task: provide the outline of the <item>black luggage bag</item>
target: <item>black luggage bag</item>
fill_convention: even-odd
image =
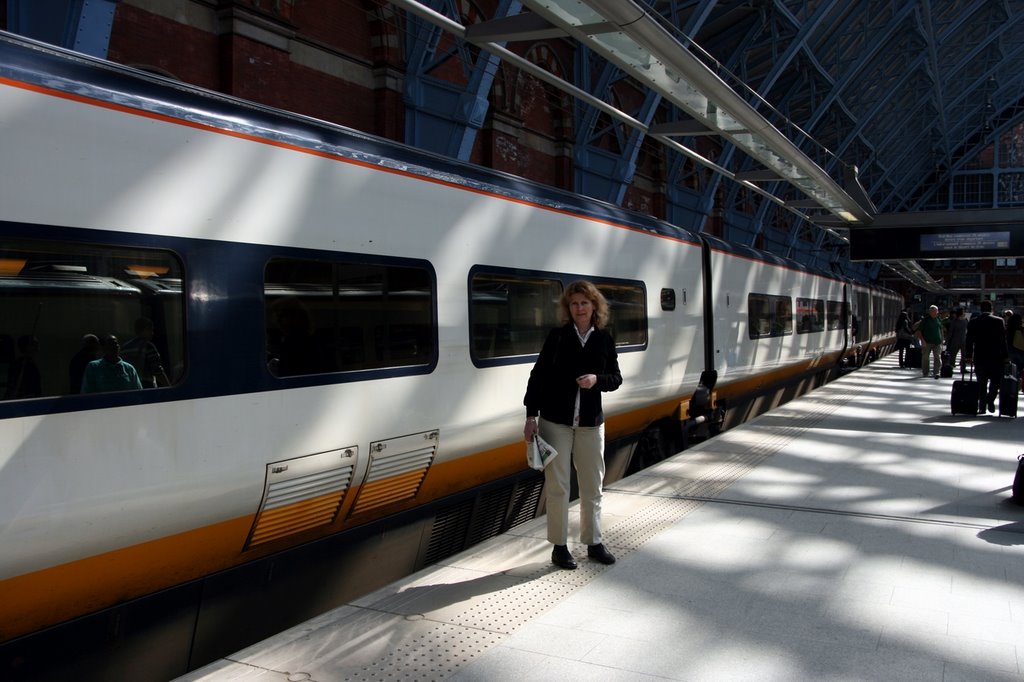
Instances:
[[[905,356],[905,366],[911,368],[922,369],[922,351],[920,347],[916,346],[911,346],[906,349]]]
[[[952,385],[951,400],[951,411],[953,415],[961,414],[978,415],[980,388],[979,383],[973,380],[973,366],[972,366],[969,380],[964,378],[964,368],[961,366],[961,379],[955,380]]]
[[[953,374],[953,368],[951,364],[950,356],[949,352],[945,351],[941,353],[941,359],[940,376],[943,378],[952,378]]]
[[[1007,363],[1005,374],[1000,383],[999,398],[999,416],[1017,417],[1019,381],[1016,377],[1016,366],[1012,363]]]

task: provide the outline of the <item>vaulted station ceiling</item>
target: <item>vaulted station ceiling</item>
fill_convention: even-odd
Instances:
[[[835,0],[828,2],[737,2],[687,3],[674,9],[691,22],[702,9],[708,12],[694,34],[696,42],[836,157],[860,167],[860,180],[881,212],[915,211],[935,202],[935,192],[953,170],[971,159],[994,139],[995,131],[1020,118],[1024,100],[1024,3],[1011,1],[920,0],[916,2],[848,1]],[[656,3],[657,10],[671,9],[672,3]]]

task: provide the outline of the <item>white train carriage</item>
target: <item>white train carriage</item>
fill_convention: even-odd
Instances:
[[[770,381],[772,375],[780,371],[799,371],[835,361],[842,352],[846,342],[847,318],[843,281],[828,277],[787,260],[706,238],[709,243],[713,295],[710,304],[714,337],[714,356],[710,360],[723,376],[719,384],[722,389],[728,384],[741,384],[739,391],[748,392],[752,387],[741,385],[751,380]]]
[[[38,339],[33,361],[44,379],[36,395],[12,391],[0,408],[0,544],[22,548],[0,556],[0,594],[7,609],[0,636],[7,638],[425,503],[522,472],[521,397],[542,332],[557,321],[554,303],[564,283],[581,276],[597,281],[609,298],[628,387],[608,399],[610,441],[627,437],[694,388],[703,366],[701,248],[696,237],[606,208],[531,200],[493,184],[452,175],[441,160],[402,150],[412,161],[381,156],[386,146],[307,121],[298,134],[279,131],[287,121],[257,110],[241,123],[236,103],[229,118],[202,112],[208,101],[182,101],[154,78],[140,82],[166,99],[126,95],[105,78],[130,78],[124,71],[78,59],[37,80],[6,69],[0,95],[5,126],[3,164],[21,180],[0,187],[4,273],[4,335]],[[153,319],[171,387],[135,392],[81,395],[66,369],[84,334],[116,333],[125,342],[141,317]],[[663,292],[689,292],[667,311]],[[40,51],[39,57],[57,62],[55,51]]]

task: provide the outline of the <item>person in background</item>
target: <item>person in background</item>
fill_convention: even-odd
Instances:
[[[1016,371],[1016,378],[1020,379],[1024,374],[1024,321],[1019,313],[1012,313],[1007,323],[1007,337],[1008,355],[1010,362],[1014,363]]]
[[[949,364],[955,367],[958,353],[960,356],[961,367],[963,363],[963,349],[966,342],[966,337],[968,321],[966,315],[966,310],[962,307],[957,307],[953,312],[949,325],[946,337],[946,346],[949,357]]]
[[[19,356],[8,366],[8,378],[5,398],[10,399],[33,398],[42,396],[42,375],[36,360],[39,348],[39,340],[35,336],[25,335],[18,338],[17,345]]]
[[[899,368],[904,368],[908,366],[906,363],[906,350],[913,344],[915,339],[914,334],[910,320],[910,316],[907,309],[903,309],[898,318],[895,329],[897,337],[896,349],[898,352]]]
[[[939,379],[939,370],[941,366],[941,352],[943,340],[943,330],[942,325],[938,318],[938,306],[931,305],[927,313],[918,324],[917,332],[922,344],[922,376],[927,377],[930,372],[935,379]]]
[[[114,334],[107,334],[100,339],[100,343],[103,353],[102,357],[86,365],[81,388],[81,393],[92,393],[142,389],[142,385],[137,372],[133,365],[120,358],[120,342]]]
[[[313,318],[306,306],[297,298],[286,298],[275,304],[275,317],[279,335],[271,345],[273,349],[269,367],[272,373],[279,377],[314,374],[333,370],[334,366],[329,356],[321,346],[315,334],[316,330]]]
[[[171,385],[162,365],[162,359],[156,346],[152,341],[155,331],[153,322],[147,318],[139,318],[134,323],[135,336],[123,345],[121,349],[121,357],[135,367],[144,388],[165,387]]]
[[[984,300],[980,302],[981,314],[969,322],[964,353],[965,361],[973,361],[979,384],[979,413],[983,413],[987,407],[988,412],[995,412],[995,398],[998,394],[1005,363],[1007,359],[1006,329],[1005,324],[1001,317],[993,315],[991,301]]]
[[[552,563],[564,569],[575,569],[577,564],[567,545],[571,465],[576,468],[580,498],[580,540],[588,545],[587,556],[603,564],[613,564],[616,558],[602,544],[601,523],[602,484],[605,472],[604,451],[604,420],[601,392],[617,390],[622,382],[614,339],[604,327],[608,319],[609,309],[606,299],[592,283],[582,280],[571,283],[563,292],[560,304],[565,325],[551,330],[531,371],[524,400],[527,414],[523,435],[529,443],[537,433],[559,453],[544,469],[546,493],[547,538],[553,544]]]
[[[69,364],[69,394],[76,394],[80,392],[85,369],[88,364],[101,356],[102,351],[99,339],[95,334],[88,333],[82,336],[80,348],[72,358]]]

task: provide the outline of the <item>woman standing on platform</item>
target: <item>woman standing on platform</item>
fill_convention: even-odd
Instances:
[[[530,375],[524,401],[527,411],[524,438],[528,443],[537,433],[559,453],[545,468],[547,528],[548,540],[554,545],[551,562],[564,569],[575,569],[577,564],[567,545],[571,463],[576,469],[580,493],[580,538],[588,547],[588,556],[604,564],[613,564],[616,558],[602,544],[600,517],[603,479],[605,473],[604,450],[604,421],[601,392],[616,390],[622,382],[614,339],[604,327],[610,312],[606,299],[591,282],[580,280],[567,286],[559,301],[565,325],[550,331]]]

